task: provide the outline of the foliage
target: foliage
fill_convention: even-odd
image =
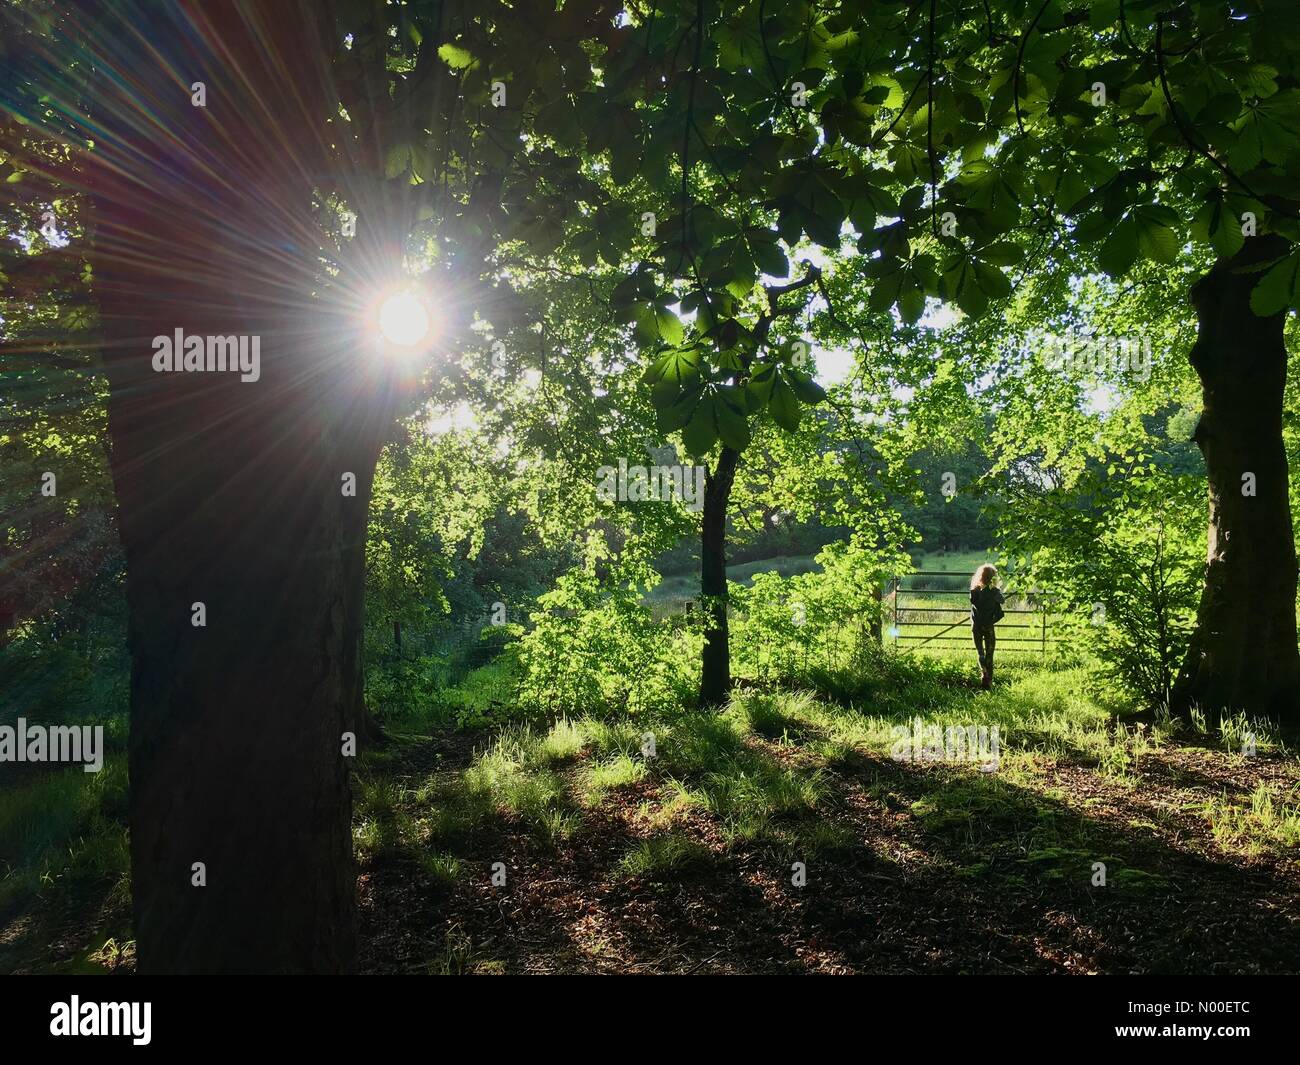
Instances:
[[[1194,479],[1167,474],[1151,464],[1137,477],[1130,463],[1092,469],[1067,491],[1053,488],[1034,497],[1028,490],[1018,496],[1003,536],[1007,551],[1031,557],[1030,577],[1051,588],[1066,616],[1065,627],[1078,643],[1093,648],[1119,683],[1154,706],[1166,703],[1189,637],[1199,595],[1204,560],[1196,539],[1201,519],[1201,489]]]
[[[537,611],[532,616],[533,627],[520,641],[519,656],[522,672],[519,696],[523,708],[554,713],[578,710],[627,713],[634,716],[653,710],[661,713],[686,701],[695,682],[693,666],[700,639],[698,629],[686,623],[676,626],[657,623],[633,584],[605,586],[588,572],[574,571],[559,577],[554,588],[539,598]]]
[[[736,671],[749,677],[799,680],[819,671],[849,673],[862,670],[871,660],[872,648],[878,647],[882,620],[881,589],[886,575],[901,563],[899,557],[849,543],[828,544],[816,557],[820,570],[784,578],[777,572],[755,573],[750,586],[732,585],[732,599],[736,614],[732,624],[737,644]]]

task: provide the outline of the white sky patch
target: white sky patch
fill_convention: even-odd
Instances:
[[[815,352],[816,380],[825,388],[845,383],[852,377],[856,365],[853,351],[841,348],[827,349]]]
[[[425,424],[425,433],[430,436],[440,436],[453,431],[473,428],[476,424],[474,412],[468,403],[462,402],[449,410],[445,408],[438,408],[430,411],[430,415]]]
[[[1122,398],[1119,392],[1111,383],[1102,382],[1089,389],[1085,390],[1082,396],[1082,408],[1086,413],[1103,416],[1111,413],[1121,405]]]
[[[918,324],[931,330],[943,330],[949,328],[957,323],[960,317],[960,311],[953,305],[932,300],[928,300],[926,310],[920,319]]]

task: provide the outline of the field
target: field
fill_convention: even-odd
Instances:
[[[925,652],[964,652],[970,641],[965,596],[970,576],[978,565],[997,559],[995,551],[913,552],[913,569],[930,573],[952,573],[953,577],[906,577],[897,595],[898,623],[894,620],[894,596],[885,588],[885,639],[915,650],[924,645]],[[1056,616],[1049,613],[1044,633],[1043,612],[1029,599],[1015,598],[1011,598],[1007,610],[1031,609],[1029,614],[1009,614],[1000,628],[999,656],[1041,654],[1045,644],[1053,642]],[[698,596],[698,574],[668,574],[645,598],[659,616],[681,610],[684,603]],[[811,555],[776,557],[728,567],[729,579],[746,585],[759,572],[775,572],[785,577],[820,569]]]
[[[756,572],[777,572],[784,577],[819,570],[813,555],[792,556],[781,556],[728,566],[728,576],[730,580],[747,583]],[[913,568],[969,574],[981,563],[996,560],[992,553],[972,551],[948,552],[918,552],[913,553]],[[678,601],[698,596],[699,577],[697,569],[682,573],[665,574],[662,581],[646,596],[649,601]]]

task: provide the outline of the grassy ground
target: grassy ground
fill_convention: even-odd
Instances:
[[[812,555],[782,556],[741,564],[728,566],[728,579],[748,584],[755,573],[776,571],[786,578],[802,573],[820,570]],[[674,602],[699,596],[699,572],[668,574],[646,597],[651,603]]]
[[[989,694],[973,688],[967,662],[895,660],[846,705],[809,692],[743,690],[725,713],[614,723],[579,717],[482,736],[403,734],[367,760],[359,782],[356,837],[362,872],[364,967],[371,972],[1228,972],[1292,971],[1300,967],[1300,762],[1261,731],[1252,758],[1241,755],[1243,722],[1211,731],[1128,715],[1085,692],[1091,678],[1084,670],[1012,665]],[[999,727],[998,765],[895,760],[893,729],[917,716],[942,725]]]
[[[431,731],[412,714],[357,766],[355,820],[364,970],[379,972],[1273,972],[1300,969],[1300,759],[1266,731],[1255,728],[1255,756],[1241,753],[1249,726],[1236,720],[1214,730],[1136,715],[1098,695],[1089,670],[1060,660],[1007,659],[992,692],[978,691],[969,654],[885,657],[874,670],[833,687],[852,697],[749,685],[722,714],[681,713],[631,721],[581,717],[475,732]],[[124,766],[115,758],[97,775],[70,770],[13,781],[0,808],[0,853],[8,856],[0,884],[0,971],[130,971],[133,966],[126,859]],[[999,730],[996,765],[987,749],[973,761],[896,760],[896,729],[914,722]]]
[[[86,773],[79,767],[10,766],[0,790],[0,972],[87,973],[109,971],[132,961],[133,947],[129,944],[130,906],[126,760],[123,752],[108,758],[99,773]]]

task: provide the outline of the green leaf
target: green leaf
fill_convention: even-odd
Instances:
[[[711,403],[699,402],[689,422],[682,431],[683,441],[689,453],[697,458],[706,455],[718,438],[717,428]]]
[[[769,410],[777,424],[791,433],[797,429],[802,411],[797,395],[783,377],[778,376],[771,395]]]
[[[797,370],[786,370],[784,376],[799,399],[804,403],[814,405],[826,399],[827,394],[821,386],[807,374]]]
[[[1098,253],[1098,262],[1102,269],[1113,277],[1122,276],[1131,267],[1137,256],[1139,248],[1138,225],[1131,215],[1124,218],[1116,225]]]
[[[742,399],[740,390],[732,386],[727,386],[719,390],[713,401],[713,405],[719,437],[726,446],[742,452],[748,445],[751,439],[747,412],[741,407]]]
[[[1259,317],[1270,317],[1290,307],[1300,306],[1300,253],[1293,253],[1267,271],[1251,291],[1250,302],[1252,311]]]
[[[1196,239],[1210,244],[1220,257],[1231,257],[1243,247],[1245,240],[1241,227],[1222,197],[1215,197],[1202,206],[1195,217],[1191,229],[1192,234]]]
[[[645,380],[649,383],[668,381],[680,387],[699,375],[700,352],[694,348],[674,348],[664,353],[655,359],[645,373]]]
[[[763,273],[774,277],[783,278],[789,274],[789,263],[787,257],[773,235],[771,241],[766,241],[751,236],[749,244],[754,262]]]
[[[986,262],[974,261],[973,265],[977,282],[981,290],[991,298],[1004,298],[1010,295],[1012,291],[1012,285],[1010,280],[1000,269]]]
[[[898,300],[899,312],[904,321],[910,324],[915,324],[920,318],[924,312],[926,299],[924,291],[916,286],[901,288]]]
[[[672,345],[679,345],[684,337],[684,329],[679,319],[670,311],[664,308],[651,305],[638,307],[634,313],[635,333],[641,343],[649,345],[659,341]]]
[[[681,322],[674,313],[664,308],[659,308],[656,313],[656,318],[661,339],[670,344],[675,345],[680,344],[684,337],[684,329]]]
[[[996,266],[1014,266],[1022,262],[1024,252],[1019,245],[1009,241],[1000,241],[984,246],[978,253],[981,259]]]
[[[397,143],[390,148],[385,160],[385,177],[391,179],[401,175],[407,168],[410,162],[410,147],[405,143]]]
[[[704,387],[701,382],[696,382],[680,392],[670,405],[662,406],[656,404],[658,425],[661,432],[665,434],[683,429],[689,424],[700,402]],[[656,390],[665,386],[663,382],[655,388]]]
[[[979,278],[973,261],[968,258],[962,258],[943,275],[944,287],[948,299],[955,301],[962,311],[973,318],[979,317],[987,310],[988,296],[979,283]]]
[[[1138,246],[1144,257],[1163,263],[1170,263],[1176,258],[1179,246],[1176,228],[1180,226],[1180,218],[1170,209],[1160,205],[1146,205],[1135,208],[1132,216],[1137,228]]]
[[[1089,25],[1092,30],[1103,30],[1114,24],[1118,20],[1120,7],[1120,0],[1093,0],[1089,8]]]
[[[1094,211],[1081,219],[1075,228],[1074,235],[1078,243],[1089,244],[1095,243],[1110,235],[1112,231],[1112,221],[1101,211]]]
[[[756,404],[757,409],[761,409],[770,403],[777,380],[777,367],[771,364],[756,366],[746,385],[746,391]]]
[[[802,226],[810,238],[823,246],[834,249],[839,247],[841,226],[847,214],[845,207],[818,176],[812,175],[801,181],[794,193],[797,202],[802,210],[801,214]]]
[[[470,52],[456,45],[449,43],[444,43],[438,47],[438,54],[453,70],[466,70],[476,65],[476,61]]]

